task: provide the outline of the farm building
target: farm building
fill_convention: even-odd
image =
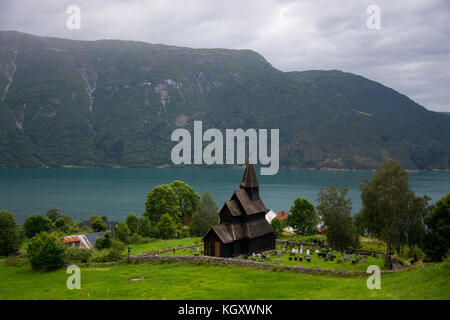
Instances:
[[[275,248],[275,236],[272,227],[267,221],[265,217],[267,210],[259,196],[259,186],[252,163],[248,163],[245,170],[239,189],[235,190],[230,200],[226,201],[219,213],[220,220],[218,225],[213,226],[207,234],[203,237],[204,243],[204,251],[205,255],[221,257],[234,257],[242,254],[247,255],[264,251],[270,250]]]
[[[106,232],[96,232],[98,233],[93,233],[82,235],[78,235],[68,236],[64,237],[62,241],[68,245],[69,247],[78,248],[90,248],[96,245],[96,239],[100,237],[104,237],[105,233]]]

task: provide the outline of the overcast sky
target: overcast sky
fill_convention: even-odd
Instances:
[[[38,35],[87,40],[110,39],[138,40],[148,42],[200,48],[216,48],[251,49],[260,53],[275,67],[284,71],[296,71],[316,69],[337,69],[358,74],[398,90],[429,109],[437,111],[450,111],[450,0],[410,0],[406,1],[382,0],[293,1],[287,0],[120,0],[105,1],[97,0],[0,0],[0,30],[16,30]],[[66,12],[69,5],[77,5],[81,11],[81,30],[69,30],[66,26],[66,21],[69,16]],[[370,15],[366,11],[370,4],[380,7],[381,29],[368,29],[366,22]]]

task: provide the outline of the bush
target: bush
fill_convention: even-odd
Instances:
[[[197,236],[204,236],[210,229],[214,225],[218,223],[219,219],[217,212],[217,207],[216,203],[214,199],[208,192],[204,192],[201,198],[200,202],[192,216],[191,222],[189,226],[190,234]]]
[[[51,270],[59,268],[64,265],[66,257],[65,252],[66,254],[67,247],[63,244],[61,240],[57,235],[52,233],[42,232],[32,238],[27,248],[27,256],[31,265],[34,270]]]
[[[118,241],[113,240],[111,246],[108,253],[106,257],[107,259],[107,261],[118,261],[122,259],[122,251],[123,251],[125,247],[124,244]]]
[[[130,235],[130,230],[126,222],[120,222],[122,223],[118,224],[114,230],[114,238],[122,242],[127,243],[128,243]]]
[[[54,226],[51,220],[44,216],[39,214],[35,214],[30,216],[24,221],[23,228],[26,237],[31,238],[41,232],[50,232],[54,230]]]
[[[19,227],[16,222],[12,213],[8,211],[0,211],[0,256],[7,255],[11,253],[17,252],[19,250],[22,243],[22,234]]]
[[[318,222],[318,217],[315,211],[315,208],[313,204],[305,198],[298,197],[294,201],[294,203],[290,210],[291,210],[291,214],[288,216],[286,224],[294,229],[295,233],[299,235],[312,235],[316,234],[316,230]]]
[[[157,225],[159,232],[159,234],[160,238],[167,239],[173,238],[175,237],[176,229],[176,225],[174,221],[170,215],[168,214],[163,214],[160,219]]]
[[[158,223],[152,222],[147,218],[142,218],[144,219],[140,219],[138,226],[137,231],[138,234],[143,237],[156,238],[158,237],[159,232],[157,228],[157,224]]]
[[[284,221],[276,218],[275,218],[271,220],[271,225],[274,231],[275,236],[278,238],[282,233],[285,226],[285,225]]]
[[[95,218],[91,223],[91,227],[94,232],[101,232],[106,230],[106,225],[104,221],[100,218]]]
[[[450,248],[450,193],[449,193],[436,203],[436,206],[430,215],[425,218],[425,222],[428,228],[428,230],[425,235],[423,243],[423,250],[430,259],[434,261],[441,261],[447,254]]]
[[[111,247],[112,241],[111,236],[111,232],[109,231],[107,231],[104,237],[100,237],[96,239],[96,242],[95,247],[100,250],[105,249],[107,249]]]
[[[68,248],[66,251],[66,263],[74,263],[79,262],[84,263],[88,262],[91,257],[92,257],[92,253],[91,249],[81,248]]]

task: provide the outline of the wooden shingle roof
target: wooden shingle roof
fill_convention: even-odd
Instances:
[[[242,180],[240,186],[244,188],[258,188],[259,186],[256,175],[253,165],[249,161],[247,164]]]
[[[245,189],[239,189],[234,192],[232,199],[234,198],[237,199],[242,206],[244,210],[247,215],[251,215],[263,212],[265,213],[267,210],[263,203],[261,199],[252,200],[248,194]]]

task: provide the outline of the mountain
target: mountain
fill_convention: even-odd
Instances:
[[[0,167],[53,166],[116,166],[145,167],[171,164],[170,153],[175,143],[170,141],[170,135],[176,127],[185,127],[192,132],[193,120],[203,120],[203,128],[233,129],[238,128],[280,128],[280,164],[285,167],[318,168],[322,167],[368,169],[378,168],[384,159],[396,159],[407,169],[448,169],[450,146],[450,117],[427,110],[403,95],[378,83],[353,74],[334,70],[326,71],[282,72],[274,68],[259,54],[250,50],[196,49],[118,40],[78,41],[35,36],[12,31],[1,31],[0,37]]]

